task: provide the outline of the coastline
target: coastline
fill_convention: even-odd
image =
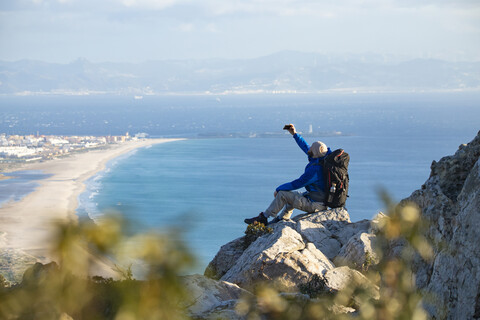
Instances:
[[[78,206],[78,198],[85,188],[85,181],[92,176],[105,169],[107,162],[130,151],[156,144],[181,140],[183,139],[148,139],[139,141],[130,141],[118,145],[114,145],[107,149],[93,150],[83,153],[74,154],[64,158],[29,164],[16,168],[12,172],[23,170],[39,170],[52,176],[36,181],[39,185],[35,190],[16,202],[11,201],[0,207],[0,233],[3,239],[0,243],[0,249],[5,250],[20,252],[33,257],[40,262],[46,263],[56,259],[51,256],[51,246],[54,234],[54,222],[74,222],[78,221],[76,210]],[[97,258],[94,273],[99,275],[112,276],[108,261]]]

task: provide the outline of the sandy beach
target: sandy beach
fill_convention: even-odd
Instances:
[[[107,149],[75,154],[67,157],[43,162],[27,164],[17,170],[39,170],[52,176],[37,182],[41,185],[36,190],[17,202],[11,202],[3,205],[0,209],[0,248],[21,251],[34,257],[39,261],[44,263],[54,260],[50,253],[51,249],[51,238],[54,233],[53,223],[60,221],[78,221],[75,212],[78,205],[78,197],[85,187],[84,182],[91,176],[104,169],[107,162],[112,159],[135,149],[179,139],[149,139],[138,141],[131,141],[117,145],[112,145]]]

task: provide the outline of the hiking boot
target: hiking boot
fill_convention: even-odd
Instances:
[[[262,224],[266,225],[268,224],[268,220],[264,215],[262,211],[257,217],[249,218],[248,218],[243,221],[247,224],[251,224],[255,222],[264,223]]]

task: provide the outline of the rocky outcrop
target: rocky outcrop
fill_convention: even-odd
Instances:
[[[421,209],[423,217],[430,223],[426,234],[432,243],[435,252],[433,261],[426,263],[418,260],[414,267],[417,277],[417,285],[427,293],[429,298],[425,303],[428,312],[436,319],[480,319],[480,313],[480,166],[479,162],[480,150],[480,132],[475,139],[467,145],[461,145],[455,155],[442,158],[439,162],[433,162],[431,168],[431,175],[420,190],[414,192],[407,200],[415,202]]]
[[[275,285],[276,289],[282,292],[297,292],[314,277],[323,279],[325,274],[336,267],[332,262],[333,258],[337,257],[351,238],[358,234],[363,234],[369,237],[368,233],[371,228],[371,224],[368,220],[352,223],[346,210],[341,208],[305,215],[300,215],[287,222],[282,222],[272,225],[273,233],[262,236],[245,248],[243,238],[236,239],[222,247],[205,271],[205,275],[215,279],[234,283],[245,289],[252,290],[258,283],[267,282]],[[358,260],[365,259],[365,248],[352,247],[347,252]],[[347,254],[342,259],[348,266],[356,264],[346,260],[351,257]],[[326,292],[334,289],[332,288],[324,287]]]
[[[208,265],[204,273],[208,277],[214,279],[219,279],[233,266],[243,253],[245,249],[244,245],[245,243],[244,238],[239,238],[232,241],[221,247],[219,251],[212,261]]]
[[[282,291],[287,291],[295,288],[297,284],[306,282],[312,274],[318,273],[322,273],[326,270],[333,267],[330,261],[318,250],[313,245],[307,246],[299,233],[289,226],[284,226],[280,224],[274,227],[274,232],[270,234],[259,238],[249,246],[221,279],[221,280],[235,283],[244,288],[252,289],[256,283],[266,280],[275,280],[277,285],[280,286]]]
[[[355,223],[351,223],[347,211],[343,209],[335,209],[322,212],[322,214],[314,214],[301,217],[297,219],[296,229],[307,241],[312,243],[330,259],[332,259],[337,256],[340,250],[352,236],[361,231],[367,231],[370,225],[369,221],[365,220]],[[340,214],[333,215],[335,212]]]
[[[325,286],[329,291],[334,292],[338,292],[345,289],[350,286],[358,287],[362,288],[365,294],[374,299],[379,299],[379,288],[375,285],[370,282],[363,274],[356,270],[353,270],[345,266],[329,270],[325,273],[324,278]],[[357,300],[355,294],[352,298],[354,301]]]
[[[367,270],[370,266],[378,264],[379,260],[376,253],[374,249],[374,243],[376,238],[375,234],[364,232],[360,232],[355,235],[349,239],[349,240],[342,248],[336,257],[334,261],[336,265],[343,266],[343,265],[353,267],[351,268]]]
[[[339,252],[342,246],[355,234],[361,231],[367,231],[370,224],[367,220],[356,223],[351,223],[348,213],[343,207],[312,214],[297,215],[293,220],[273,225],[273,234],[258,239],[246,248],[244,237],[236,239],[221,247],[215,258],[211,261],[205,271],[205,276],[215,279],[233,282],[245,287],[251,287],[257,281],[277,279],[285,290],[293,289],[315,274],[320,273],[334,265],[330,262]],[[280,278],[274,274],[283,272]],[[317,264],[323,267],[318,270]]]
[[[184,302],[184,306],[189,314],[192,318],[201,319],[241,319],[234,310],[240,298],[246,298],[252,294],[233,284],[221,281],[216,281],[200,275],[192,275],[183,277],[183,282],[186,288],[189,293],[190,299]]]

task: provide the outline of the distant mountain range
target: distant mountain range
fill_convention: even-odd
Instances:
[[[237,60],[216,59],[200,60],[176,60],[150,61],[142,63],[93,63],[81,58],[68,64],[49,63],[29,60],[23,60],[12,62],[0,61],[0,94],[39,94],[43,93],[64,94],[89,94],[98,93],[144,95],[155,94],[177,94],[269,93],[282,92],[286,93],[347,92],[398,92],[480,90],[480,62],[452,62],[430,59],[415,59],[411,60],[374,54],[334,56],[322,54],[286,51],[255,59]]]

